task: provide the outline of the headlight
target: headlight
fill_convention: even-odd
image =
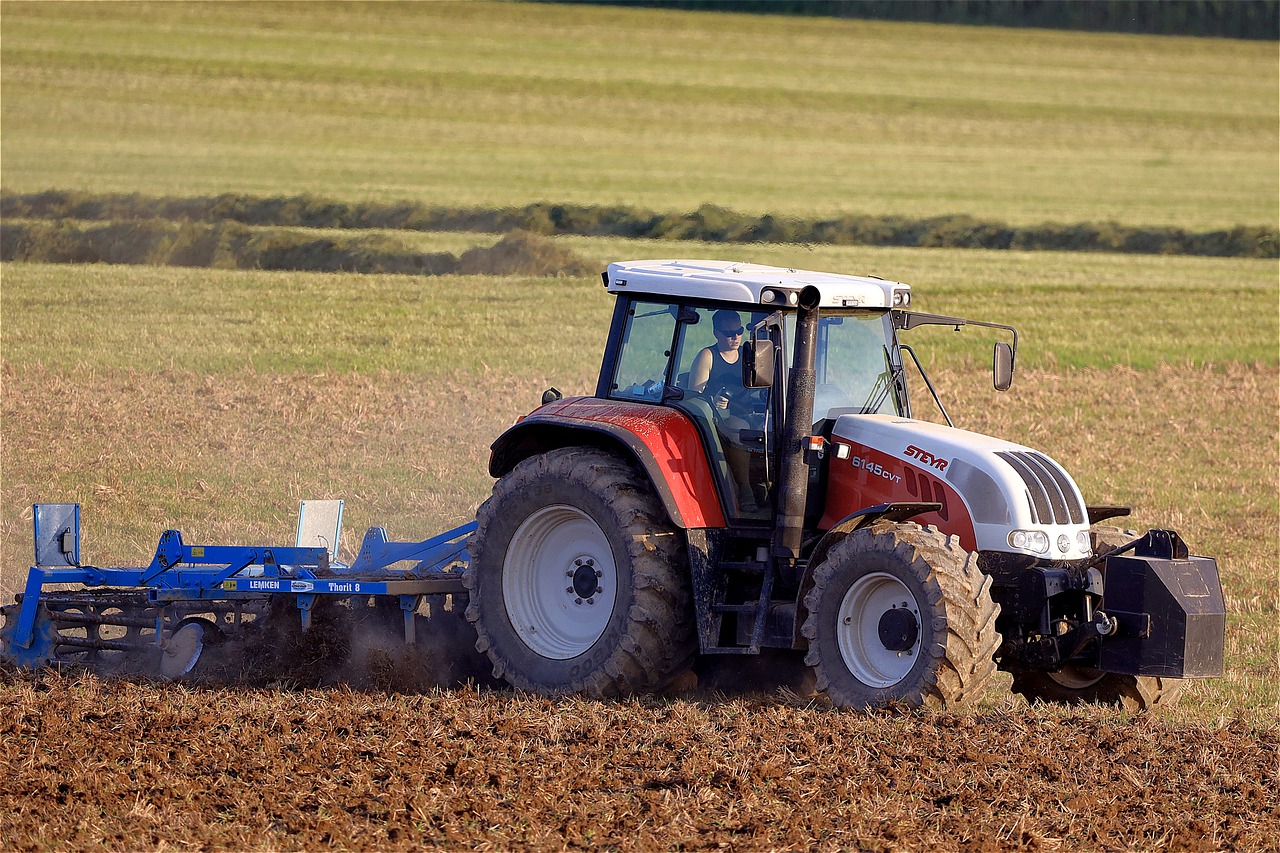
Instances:
[[[1042,531],[1030,531],[1016,530],[1009,533],[1008,540],[1011,547],[1020,550],[1028,550],[1043,554],[1048,552],[1050,544],[1048,534]]]
[[[1092,552],[1089,535],[1087,531],[1081,531],[1076,534],[1076,541],[1077,547],[1082,553],[1089,554]]]

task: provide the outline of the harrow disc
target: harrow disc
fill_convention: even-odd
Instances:
[[[204,618],[194,617],[183,620],[164,644],[160,662],[160,673],[166,680],[175,680],[191,674],[200,660],[206,645],[216,643],[221,637],[221,631],[214,623]]]

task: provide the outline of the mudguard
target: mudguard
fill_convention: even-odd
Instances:
[[[490,475],[499,479],[527,457],[565,446],[581,445],[620,448],[632,455],[645,469],[672,522],[680,528],[719,528],[726,524],[715,481],[695,424],[681,411],[661,406],[588,397],[569,397],[542,406],[503,433],[491,446]]]

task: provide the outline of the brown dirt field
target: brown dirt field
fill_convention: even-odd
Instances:
[[[7,671],[0,674],[0,779],[0,828],[9,849],[406,849],[410,848],[801,849],[1280,849],[1280,730],[1237,723],[1190,727],[1152,716],[1134,719],[1104,709],[1065,711],[1009,706],[978,714],[850,714],[804,705],[787,696],[604,702],[547,699],[469,689],[408,695],[331,691],[220,690]]]

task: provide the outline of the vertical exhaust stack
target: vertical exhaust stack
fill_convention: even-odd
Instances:
[[[795,347],[787,388],[787,406],[780,445],[780,471],[776,505],[777,511],[772,549],[774,558],[780,564],[793,565],[800,558],[808,487],[808,467],[805,459],[806,441],[812,428],[811,420],[815,394],[815,358],[821,294],[818,288],[808,285],[799,294]]]

